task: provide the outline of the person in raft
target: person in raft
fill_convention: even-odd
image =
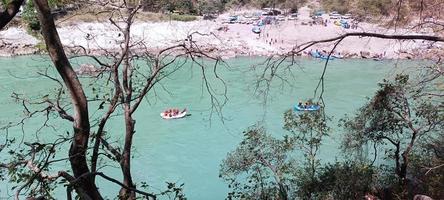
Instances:
[[[170,117],[174,116],[173,109],[166,109],[168,110],[164,111],[164,115],[166,118],[166,116]]]
[[[304,108],[304,107],[301,101],[299,101],[298,106],[300,108]]]
[[[181,113],[179,109],[168,109],[165,111],[164,112],[164,116],[172,117],[173,116],[180,115],[178,114],[182,113],[186,111],[186,107]]]

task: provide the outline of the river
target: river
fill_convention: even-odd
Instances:
[[[146,182],[151,186],[151,191],[158,192],[160,188],[165,188],[165,181],[184,183],[184,191],[189,200],[225,199],[229,187],[218,177],[219,165],[228,152],[234,149],[242,138],[242,131],[261,121],[270,133],[278,136],[284,134],[283,125],[283,113],[299,101],[312,97],[325,62],[317,60],[301,59],[293,69],[293,78],[289,79],[292,87],[274,84],[270,91],[267,102],[253,94],[255,75],[250,66],[264,59],[246,57],[228,60],[229,68],[218,68],[218,74],[226,82],[228,102],[222,109],[223,120],[215,112],[210,119],[210,103],[207,92],[202,87],[202,79],[198,66],[185,67],[161,82],[170,93],[165,92],[161,87],[156,87],[156,96],[152,93],[135,114],[136,126],[132,166],[133,177],[137,183]],[[330,124],[333,128],[330,136],[324,141],[320,154],[321,162],[329,162],[341,157],[338,148],[342,132],[336,125],[339,119],[347,113],[351,113],[365,103],[367,97],[371,97],[376,90],[378,81],[393,74],[396,70],[395,63],[391,61],[380,62],[352,59],[332,61],[328,66],[325,79],[325,91],[324,96],[327,115],[334,117]],[[0,125],[5,126],[7,122],[19,120],[24,115],[21,103],[14,102],[10,95],[14,92],[31,98],[53,91],[57,84],[49,79],[38,75],[38,71],[42,71],[51,64],[46,57],[32,56],[0,58]],[[35,130],[42,125],[44,118],[41,114],[39,118],[26,123],[24,136],[18,128],[10,128],[8,137],[32,141],[37,135],[41,141],[51,141],[69,127],[69,123],[62,120],[53,120],[56,130],[46,129],[35,135]],[[187,108],[191,116],[178,120],[162,120],[158,114],[167,107]],[[117,115],[107,126],[107,135],[121,143],[123,136],[123,120]],[[119,186],[99,179],[100,190],[109,198],[113,198],[118,190]],[[112,176],[120,178],[120,170],[108,161],[101,170]],[[5,191],[13,186],[3,181],[0,188],[0,199],[13,193]],[[90,106],[92,118],[99,117],[103,110],[96,111],[96,106],[93,102]],[[56,199],[65,199],[64,190],[55,190]],[[69,166],[64,162],[60,162],[54,169]],[[221,84],[216,83],[215,87],[218,92],[222,92]],[[1,130],[1,142],[4,142],[5,130]],[[88,86],[90,80],[82,79],[84,85]],[[50,67],[49,74],[56,76],[54,70]],[[3,151],[1,160],[8,159]],[[58,156],[67,155],[62,151]],[[89,87],[87,93],[92,94]]]

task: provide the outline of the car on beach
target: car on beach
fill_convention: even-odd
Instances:
[[[276,18],[276,20],[281,21],[285,21],[285,16],[282,15],[278,15]]]
[[[321,10],[317,10],[319,11],[315,11],[313,15],[320,17],[324,14],[325,14],[325,11]]]
[[[282,13],[282,11],[278,9],[267,8],[263,8],[262,11],[262,16],[274,16],[281,15]]]
[[[249,19],[253,17],[253,15],[249,14],[244,14],[243,17]]]
[[[351,19],[352,17],[353,16],[349,13],[346,14],[342,16],[341,15],[341,19]]]
[[[234,22],[238,21],[239,17],[237,15],[233,15],[234,16],[230,16],[228,19],[229,23],[236,23]]]
[[[297,20],[298,18],[298,13],[292,13],[288,18],[288,20]]]
[[[203,16],[203,20],[213,20],[217,18],[217,16],[213,14],[204,14]]]
[[[330,14],[330,19],[341,19],[341,15],[337,13],[335,14]]]

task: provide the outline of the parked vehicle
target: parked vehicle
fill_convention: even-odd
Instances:
[[[319,17],[323,15],[324,13],[325,15],[325,11],[321,10],[317,10],[319,11],[314,12],[314,15]]]
[[[212,14],[204,14],[203,16],[203,20],[213,20],[217,18],[218,17]]]
[[[298,16],[298,13],[292,13],[288,18],[288,20],[297,20]]]
[[[238,20],[238,16],[231,16],[228,18],[229,22],[230,23],[234,23]]]
[[[249,14],[244,14],[243,17],[249,19],[253,17],[253,15]]]
[[[263,10],[262,13],[263,16],[274,16],[281,15],[282,13],[282,11],[277,9],[267,8],[263,8],[265,9],[261,9]]]
[[[281,15],[278,15],[276,19],[279,21],[285,21],[285,16]]]
[[[341,17],[341,15],[336,13],[337,14],[330,14],[330,19],[340,19]]]
[[[351,19],[352,17],[353,16],[349,13],[346,14],[342,16],[341,15],[341,19]]]

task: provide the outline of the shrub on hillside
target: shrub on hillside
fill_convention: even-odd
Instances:
[[[305,179],[303,175],[298,178],[298,196],[302,199],[306,199],[308,196],[323,199],[332,196],[336,199],[362,199],[368,192],[369,194],[375,181],[374,177],[377,172],[373,167],[368,165],[350,161],[344,162],[337,162],[333,164],[328,164],[320,169],[315,180]]]
[[[192,15],[185,15],[175,14],[171,14],[170,17],[171,20],[178,21],[185,21],[183,22],[193,21],[197,19],[197,17]]]

